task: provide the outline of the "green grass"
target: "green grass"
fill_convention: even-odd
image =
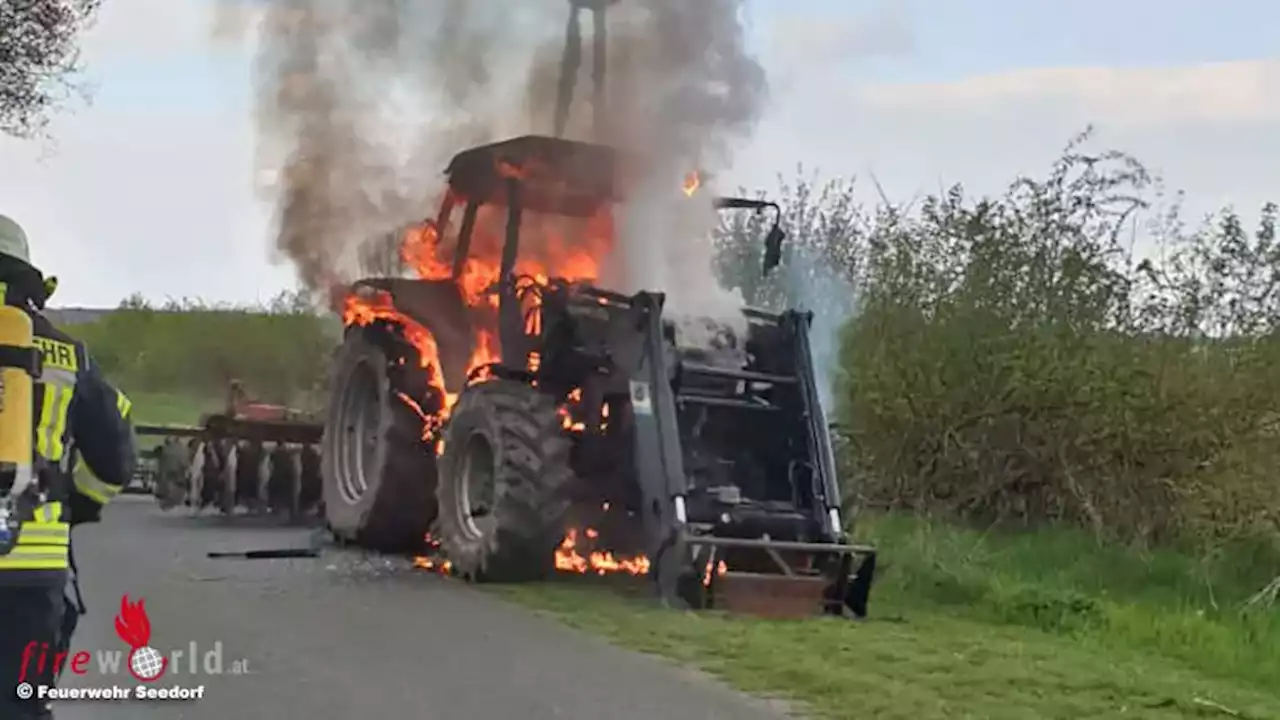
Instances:
[[[629,647],[701,668],[747,691],[804,703],[812,715],[824,718],[1067,718],[1280,717],[1280,614],[1240,617],[1239,606],[1280,570],[1280,565],[1262,563],[1264,553],[1245,548],[1203,562],[1171,551],[1142,553],[1122,547],[1102,546],[1081,532],[1055,531],[1010,535],[980,533],[911,518],[881,518],[865,522],[861,534],[882,548],[883,568],[873,596],[873,619],[864,623],[832,620],[780,621],[667,611],[602,588],[572,582],[497,589],[501,595]]]
[[[83,341],[111,379],[129,393],[187,391],[204,396],[222,397],[231,378],[241,379],[250,395],[265,402],[292,404],[321,382],[337,337],[332,329],[333,318],[300,313],[274,314],[248,309],[212,308],[190,303],[164,312],[142,308],[118,310],[94,322],[75,326],[71,332]]]
[[[955,616],[937,610],[896,608],[882,601],[879,613],[894,617],[859,623],[837,620],[774,621],[668,611],[597,588],[551,585],[499,589],[502,596],[551,614],[572,626],[600,634],[620,645],[667,657],[709,672],[746,691],[795,702],[812,717],[840,719],[869,718],[922,720],[966,718],[1168,718],[1221,715],[1254,718],[1280,718],[1280,698],[1246,682],[1209,676],[1169,659],[1082,639]]]
[[[225,404],[225,400],[214,398],[202,399],[184,395],[164,393],[131,393],[125,388],[132,402],[134,419],[137,424],[197,425],[202,414],[218,410]]]
[[[1106,647],[1144,651],[1175,659],[1206,674],[1249,681],[1267,689],[1280,686],[1280,612],[1241,615],[1241,609],[1250,597],[1280,573],[1280,557],[1265,547],[1246,545],[1226,548],[1214,558],[1199,559],[1171,550],[1143,552],[1117,545],[1101,544],[1085,533],[1065,529],[1017,534],[982,533],[911,518],[894,517],[867,522],[861,533],[883,549],[887,570],[877,590],[889,603],[932,608],[980,621],[1090,639]]]
[[[219,410],[225,403],[224,399],[212,398],[202,398],[180,394],[147,392],[133,393],[124,388],[133,404],[133,420],[135,424],[194,426],[198,424],[202,414]],[[149,450],[159,444],[162,439],[156,436],[142,435],[137,438],[139,451]],[[78,469],[85,470],[82,464]]]

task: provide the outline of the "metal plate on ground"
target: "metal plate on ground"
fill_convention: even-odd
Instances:
[[[819,576],[791,576],[733,572],[731,571],[714,579],[714,609],[776,619],[809,617],[823,614],[824,592],[829,581]]]

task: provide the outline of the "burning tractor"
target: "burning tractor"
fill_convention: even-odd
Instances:
[[[142,456],[143,474],[162,509],[168,510],[180,504],[197,513],[211,506],[230,516],[239,509],[285,515],[297,521],[322,514],[319,442],[324,432],[321,421],[286,407],[252,402],[239,382],[232,381],[225,411],[203,416],[198,426],[141,425],[136,428],[138,435],[161,437],[162,441]]]
[[[384,550],[417,550],[425,538],[451,573],[474,581],[515,582],[541,579],[558,569],[585,572],[620,570],[651,577],[661,597],[673,604],[785,615],[820,611],[864,617],[876,559],[875,549],[847,544],[830,437],[819,401],[809,341],[810,313],[742,309],[740,324],[666,316],[663,292],[620,294],[591,285],[598,273],[589,257],[548,248],[547,235],[567,228],[588,245],[611,241],[619,159],[612,148],[554,137],[525,136],[457,154],[447,170],[448,190],[437,218],[410,232],[403,251],[423,279],[373,278],[354,283],[345,302],[345,340],[337,353],[321,450],[325,512],[330,529],[342,539]],[[763,250],[765,273],[778,264],[784,235],[776,218]],[[779,213],[776,204],[722,197],[717,208]]]

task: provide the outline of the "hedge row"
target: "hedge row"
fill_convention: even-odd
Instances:
[[[1197,227],[1188,227],[1138,160],[1119,152],[1087,152],[1087,134],[1073,141],[1044,178],[1020,178],[1000,197],[969,197],[960,185],[906,207],[887,205],[868,210],[854,202],[851,183],[803,183],[782,189],[796,240],[783,274],[762,283],[740,259],[758,253],[759,223],[730,219],[719,234],[723,277],[756,304],[804,303],[816,308],[849,307],[834,364],[835,414],[843,429],[843,462],[863,506],[895,508],[978,523],[1024,526],[1063,521],[1126,540],[1209,544],[1280,538],[1280,245],[1276,241],[1276,205],[1265,206],[1252,230],[1229,208]],[[813,298],[814,287],[835,288]]]
[[[249,393],[267,402],[306,403],[322,383],[336,338],[333,323],[309,311],[305,303],[280,301],[260,308],[213,307],[190,301],[174,302],[155,308],[133,297],[115,311],[94,322],[76,325],[67,329],[87,343],[91,353],[116,384],[130,392],[179,393],[205,398],[222,397],[231,379],[243,380]]]

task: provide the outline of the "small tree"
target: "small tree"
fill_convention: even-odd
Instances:
[[[765,239],[772,219],[771,214],[724,213],[713,237],[716,251],[714,260],[717,280],[725,287],[739,290],[749,305],[776,310],[799,307],[815,313],[810,335],[823,406],[832,413],[832,385],[838,367],[838,329],[856,309],[857,289],[856,279],[865,251],[865,235],[871,221],[855,201],[853,182],[841,179],[819,180],[817,174],[806,174],[801,166],[793,183],[780,178],[776,194],[757,193],[758,198],[775,200],[782,209],[781,223],[788,235],[779,267],[766,277],[761,273]]]
[[[79,37],[95,16],[101,0],[0,0],[0,132],[19,138],[29,138],[40,134],[48,124],[50,113],[63,104],[69,95],[83,89],[79,82],[80,60],[78,48]]]

